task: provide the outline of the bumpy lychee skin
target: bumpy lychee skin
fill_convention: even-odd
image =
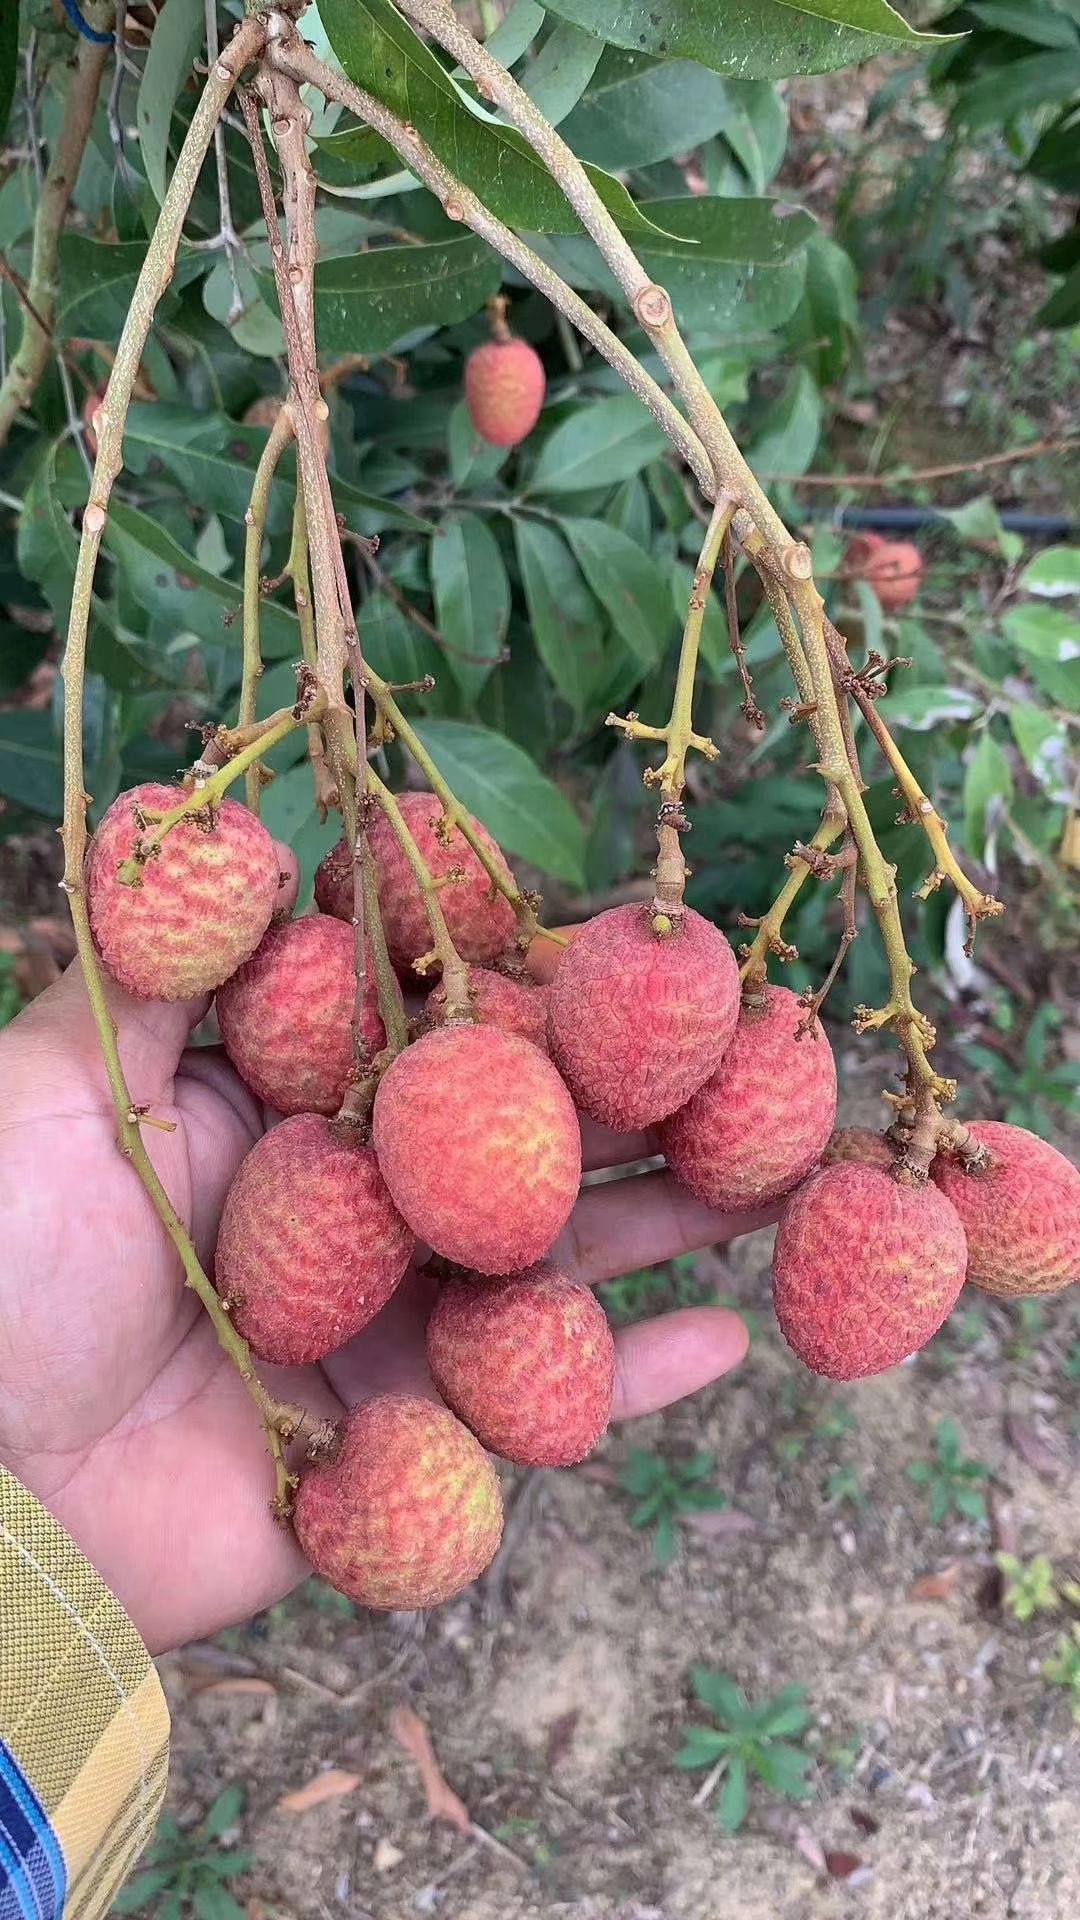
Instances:
[[[964,1282],[967,1257],[964,1229],[957,1211],[931,1183],[917,1189],[900,1185],[887,1171],[856,1163],[839,1163],[815,1172],[793,1195],[782,1216],[774,1249],[773,1282],[775,1311],[785,1339],[805,1365],[822,1376],[845,1381],[885,1371],[923,1347],[938,1330],[956,1302]]]
[[[831,1135],[820,1157],[822,1167],[841,1162],[855,1162],[889,1171],[896,1167],[898,1158],[885,1136],[866,1127],[837,1128]]]
[[[222,1040],[236,1069],[257,1097],[284,1114],[337,1112],[355,1059],[351,1023],[354,1003],[354,936],[351,927],[318,913],[270,929],[249,961],[220,990],[215,1003]],[[385,1032],[379,1014],[373,967],[369,953],[364,1005],[364,1037],[372,1055],[385,1045]]]
[[[317,1573],[358,1605],[383,1610],[410,1610],[432,1607],[449,1600],[476,1579],[491,1562],[501,1539],[503,1518],[501,1489],[496,1471],[476,1439],[450,1411],[420,1397],[388,1393],[352,1411],[345,1419],[340,1450],[333,1460],[305,1471],[297,1493],[293,1524],[301,1547]]]
[[[546,381],[543,363],[533,347],[520,339],[488,342],[474,350],[465,362],[465,400],[475,429],[482,438],[497,447],[511,447],[523,441],[536,425],[545,399]]]
[[[940,1154],[931,1167],[933,1179],[959,1212],[967,1236],[969,1255],[968,1278],[983,1290],[1002,1297],[1048,1295],[1080,1280],[1080,1172],[1059,1151],[1027,1130],[1004,1122],[973,1123],[969,1131],[990,1150],[991,1164],[983,1173],[967,1173],[958,1157]]]
[[[398,795],[398,806],[435,880],[443,881],[439,896],[450,934],[463,960],[481,963],[499,958],[513,940],[515,921],[512,908],[501,894],[494,894],[486,871],[458,828],[454,828],[446,845],[435,830],[442,817],[440,802],[427,792]],[[405,856],[389,822],[381,812],[371,820],[368,838],[377,873],[380,906],[391,960],[399,973],[412,974],[414,961],[431,950],[431,935],[423,900]],[[352,862],[342,842],[324,860],[316,877],[316,900],[322,909],[345,921],[352,918]],[[508,882],[512,877],[498,846],[478,821],[472,820],[476,832],[498,862]]]
[[[718,1067],[735,1030],[739,1009],[739,973],[731,948],[716,926],[689,909],[676,930],[662,937],[654,933],[650,908],[634,904],[607,910],[582,926],[560,959],[551,988],[548,1032],[552,1055],[579,1106],[594,1119],[622,1132],[650,1126],[684,1104]]]
[[[568,1218],[577,1197],[581,1167],[580,1131],[569,1093],[550,1061],[528,1042],[494,1028],[469,1025],[434,1030],[399,1055],[383,1077],[374,1102],[373,1131],[380,1167],[399,1210],[417,1235],[437,1253],[459,1265],[493,1276],[524,1270],[549,1250]]]
[[[768,987],[763,1008],[745,1004],[718,1070],[658,1130],[660,1147],[678,1180],[707,1205],[731,1211],[771,1202],[790,1190],[816,1165],[834,1123],[836,1108],[836,1069],[831,1047],[819,1022],[799,1038],[795,1035],[807,1012],[794,993],[784,987]]]
[[[227,1195],[216,1250],[215,1283],[221,1296],[230,1301],[233,1322],[261,1360],[296,1366],[320,1360],[357,1334],[380,1311],[406,1273],[415,1238],[393,1204],[372,1149],[361,1144],[352,1129],[311,1113],[288,1118],[263,1136],[242,1162]]]
[[[269,924],[280,885],[278,856],[271,836],[246,808],[226,798],[214,808],[212,824],[185,820],[174,826],[142,868],[139,884],[126,886],[118,877],[118,867],[132,857],[137,838],[146,830],[145,815],[171,812],[186,796],[177,788],[148,782],[119,795],[101,819],[90,848],[87,882],[88,908],[95,942],[108,971],[126,990],[140,997],[173,1001],[195,996],[220,986],[254,950]]]
[[[512,978],[485,968],[471,967],[468,976],[469,994],[478,1024],[518,1035],[547,1053],[547,1018],[549,1002],[549,988],[532,984],[527,978]],[[432,1021],[441,1023],[445,1012],[446,990],[440,982],[430,993],[425,1004],[425,1012]]]
[[[611,1416],[616,1352],[606,1316],[590,1290],[545,1260],[524,1274],[494,1279],[470,1277],[448,1281],[442,1287],[428,1325],[428,1360],[435,1382],[450,1407],[489,1450],[522,1465],[565,1467],[584,1459],[604,1434]]]

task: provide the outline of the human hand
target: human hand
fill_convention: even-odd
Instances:
[[[0,1137],[0,1211],[6,1238],[0,1341],[0,1456],[63,1523],[124,1604],[152,1650],[163,1649],[245,1618],[289,1592],[308,1572],[292,1534],[271,1517],[272,1471],[251,1399],[195,1296],[185,1288],[178,1259],[137,1176],[117,1152],[113,1109],[80,968],[77,962],[0,1036],[0,1076],[5,1092]],[[211,1261],[221,1207],[236,1167],[263,1130],[263,1114],[219,1049],[186,1046],[207,1002],[169,1004],[138,1001],[106,983],[132,1099],[175,1130],[143,1125],[147,1149],[205,1264]],[[592,1284],[736,1236],[773,1218],[773,1214],[719,1215],[697,1203],[661,1171],[585,1188],[556,1253],[567,1270]],[[378,1390],[432,1391],[424,1357],[424,1331],[434,1285],[414,1272],[369,1329],[318,1368],[259,1370],[277,1397],[329,1417]],[[699,1306],[619,1332],[615,1418],[652,1411],[702,1387],[739,1364],[748,1340],[739,1317],[718,1307]],[[614,1135],[585,1123],[585,1165],[619,1166],[650,1152],[645,1137]]]

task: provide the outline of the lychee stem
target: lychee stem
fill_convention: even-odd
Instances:
[[[317,672],[317,654],[309,572],[306,512],[302,485],[296,487],[290,546],[285,572],[292,583],[294,603],[300,632],[303,660],[313,673]],[[308,752],[313,772],[317,808],[324,823],[331,808],[341,809],[340,787],[329,762],[321,724],[313,723],[308,726]]]
[[[505,295],[497,294],[490,299],[487,306],[491,334],[494,341],[500,344],[508,344],[512,338],[507,316],[509,303]]]
[[[794,949],[786,946],[781,937],[786,916],[807,879],[814,871],[814,862],[795,849],[784,858],[790,871],[787,880],[768,911],[758,922],[754,941],[740,950],[743,964],[739,970],[745,997],[759,997],[766,985],[768,956],[775,955],[784,958],[794,957]],[[838,813],[826,813],[806,850],[824,854],[844,830],[846,818],[842,810]]]
[[[440,962],[445,996],[445,1022],[474,1021],[475,1013],[469,991],[468,967],[458,953],[448,929],[438,896],[438,886],[394,796],[370,764],[367,771],[367,787],[380,806],[404,853],[422,895],[432,937],[433,957]]]
[[[272,428],[258,461],[245,518],[245,538],[243,580],[243,665],[237,724],[243,727],[254,724],[259,679],[262,673],[260,563],[272,482],[281,457],[293,438],[292,415],[284,405]],[[258,817],[260,810],[261,782],[257,760],[245,772],[245,797],[249,809]]]

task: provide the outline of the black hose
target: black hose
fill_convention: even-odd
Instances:
[[[848,528],[887,531],[913,531],[937,524],[948,524],[946,515],[934,508],[899,506],[846,506],[833,508],[824,502],[812,502],[799,508],[806,518],[831,519],[835,524]],[[1066,515],[1040,514],[1005,509],[998,512],[1003,528],[1037,539],[1054,540],[1076,538],[1080,532],[1080,523]]]

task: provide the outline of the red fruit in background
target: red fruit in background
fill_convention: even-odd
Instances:
[[[494,1557],[502,1534],[502,1494],[496,1470],[473,1435],[446,1409],[420,1397],[389,1393],[355,1409],[344,1420],[340,1448],[334,1460],[307,1469],[300,1480],[293,1523],[301,1548],[317,1573],[358,1605],[385,1610],[409,1610],[441,1605],[477,1578]]]
[[[175,825],[142,867],[137,885],[126,885],[118,878],[118,868],[133,855],[136,840],[148,829],[141,813],[166,814],[188,797],[177,787],[146,783],[120,794],[104,815],[90,843],[87,879],[88,908],[94,939],[106,968],[124,989],[140,997],[172,1001],[192,997],[220,986],[255,949],[269,924],[281,881],[277,851],[270,835],[246,808],[226,798],[213,809],[212,822],[188,818]]]
[[[594,1119],[623,1132],[651,1125],[674,1111],[715,1071],[733,1034],[739,1010],[739,977],[734,955],[722,933],[699,914],[688,909],[673,933],[659,937],[653,930],[651,908],[635,904],[608,910],[581,926],[558,963],[551,989],[548,1036],[552,1054],[578,1105]]]
[[[833,1379],[856,1379],[884,1371],[921,1349],[939,1329],[957,1300],[965,1279],[968,1249],[957,1209],[930,1183],[920,1188],[905,1187],[879,1168],[851,1162],[834,1164],[811,1175],[790,1199],[779,1224],[773,1260],[774,1305],[782,1333],[795,1353],[814,1372]]]
[[[290,1117],[264,1135],[242,1161],[227,1195],[216,1249],[215,1284],[222,1297],[232,1302],[231,1319],[259,1359],[295,1366],[319,1360],[343,1345],[376,1316],[403,1278],[414,1248],[414,1237],[392,1202],[372,1149],[360,1143],[354,1129],[311,1113]]]
[[[380,1167],[396,1204],[416,1235],[445,1258],[470,1269],[495,1275],[523,1270],[548,1251],[567,1220],[577,1197],[581,1169],[580,1130],[569,1094],[550,1061],[528,1042],[488,1026],[457,1025],[430,1032],[399,1055],[382,1078],[374,1101],[373,1134]]]
[[[850,543],[846,557],[847,570],[855,577],[866,579],[871,585],[883,609],[888,612],[899,611],[911,604],[917,596],[926,566],[919,548],[910,542],[888,540],[877,533],[865,532],[857,535]]]
[[[547,1019],[550,989],[532,983],[525,977],[513,977],[480,967],[471,967],[468,974],[469,992],[477,1022],[483,1026],[493,1026],[505,1032],[517,1034],[547,1053]],[[435,1022],[441,1022],[445,1009],[445,987],[440,983],[429,993],[424,1012]]]
[[[270,928],[250,960],[220,989],[215,1006],[222,1040],[235,1067],[255,1095],[282,1114],[337,1113],[353,1066],[354,938],[352,927],[317,913]],[[364,1002],[364,1036],[371,1055],[386,1045],[369,949]]]
[[[545,1260],[523,1274],[493,1279],[467,1276],[443,1284],[427,1328],[428,1361],[436,1384],[445,1401],[489,1450],[522,1465],[565,1467],[584,1459],[605,1432],[611,1413],[615,1368],[614,1342],[605,1314],[590,1290]]]
[[[773,1201],[796,1185],[816,1165],[834,1124],[836,1109],[836,1070],[831,1046],[819,1022],[799,1039],[794,1036],[807,1011],[789,988],[768,986],[763,1008],[743,1005],[732,1039],[715,1074],[658,1128],[660,1147],[677,1179],[707,1205],[732,1211]]]
[[[471,352],[465,366],[465,398],[474,427],[481,437],[497,447],[512,447],[527,437],[536,424],[545,398],[546,378],[542,361],[533,347],[521,339],[488,342]]]
[[[441,803],[431,794],[414,792],[398,795],[398,806],[434,878],[443,881],[438,897],[454,944],[463,960],[480,963],[498,958],[512,942],[515,929],[513,909],[501,894],[495,893],[484,867],[458,828],[454,828],[446,845],[435,830],[442,817]],[[390,957],[397,971],[411,974],[414,961],[431,949],[431,936],[424,903],[404,853],[386,817],[380,811],[370,822],[368,840],[376,869],[380,903]],[[316,899],[322,910],[344,920],[352,920],[352,860],[343,841],[322,862],[316,877]],[[471,824],[510,882],[512,876],[497,844],[477,820]]]
[[[1006,1123],[972,1123],[970,1133],[990,1151],[991,1163],[985,1171],[967,1173],[959,1156],[939,1154],[931,1167],[932,1178],[957,1209],[967,1235],[969,1255],[968,1278],[983,1290],[1001,1296],[1032,1296],[1056,1292],[1080,1279],[1080,1171],[1054,1147],[1025,1129]]]

